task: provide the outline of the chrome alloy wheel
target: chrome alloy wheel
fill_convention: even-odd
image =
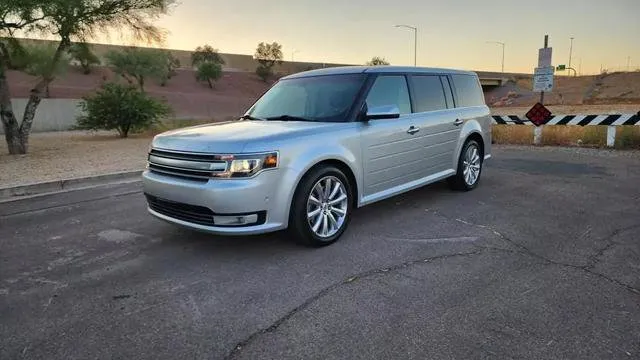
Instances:
[[[307,200],[307,216],[309,225],[313,233],[320,238],[329,238],[338,232],[342,227],[346,219],[348,208],[348,195],[344,184],[337,178],[333,176],[327,176],[318,180],[312,188]]]
[[[468,186],[473,186],[477,181],[480,175],[481,163],[480,153],[478,147],[474,144],[470,144],[467,149],[463,161],[463,173],[465,181]]]

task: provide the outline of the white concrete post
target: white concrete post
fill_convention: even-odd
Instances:
[[[607,147],[613,147],[615,146],[616,128],[615,126],[608,126],[607,129]]]
[[[543,125],[539,126],[534,126],[534,140],[533,138],[534,145],[540,145],[542,141],[542,135]]]

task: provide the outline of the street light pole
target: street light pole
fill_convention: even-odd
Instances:
[[[506,43],[497,41],[487,41],[487,43],[491,43],[498,44],[502,46],[502,64],[501,68],[503,74],[504,73],[505,53],[505,49]]]
[[[291,61],[294,62],[294,55],[300,51],[294,49],[292,52],[291,57]]]
[[[406,25],[395,25],[396,28],[405,28],[410,29],[414,31],[414,66],[417,66],[417,31],[418,31],[417,27]]]
[[[573,43],[574,37],[571,37],[570,40],[570,51],[569,58],[568,67],[567,69],[571,69],[572,55]],[[566,70],[568,71],[570,70]]]

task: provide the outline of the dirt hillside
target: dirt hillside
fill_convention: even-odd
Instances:
[[[221,120],[241,114],[271,85],[262,81],[255,74],[244,72],[224,72],[222,78],[215,84],[215,89],[211,89],[203,83],[198,83],[195,79],[195,73],[191,70],[178,70],[176,75],[163,87],[152,81],[146,81],[145,90],[154,96],[164,99],[170,103],[177,118],[212,119]],[[105,67],[95,68],[92,74],[85,75],[75,68],[71,68],[63,75],[57,78],[50,86],[50,98],[77,99],[93,92],[104,82],[120,78]],[[19,98],[28,97],[30,90],[36,82],[36,78],[20,72],[10,71],[8,76],[13,98]]]
[[[545,94],[545,104],[552,105],[585,105],[638,104],[640,109],[640,72],[633,72],[629,73],[616,73],[593,76],[582,76],[578,77],[556,76],[553,92]],[[530,106],[539,100],[539,93],[532,92],[532,78],[520,78],[518,79],[511,79],[503,86],[485,92],[486,103],[495,108],[504,107],[515,107]]]

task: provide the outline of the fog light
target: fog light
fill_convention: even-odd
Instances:
[[[219,226],[238,226],[254,224],[258,222],[258,214],[252,214],[248,215],[237,215],[225,216],[213,215],[214,225]]]

